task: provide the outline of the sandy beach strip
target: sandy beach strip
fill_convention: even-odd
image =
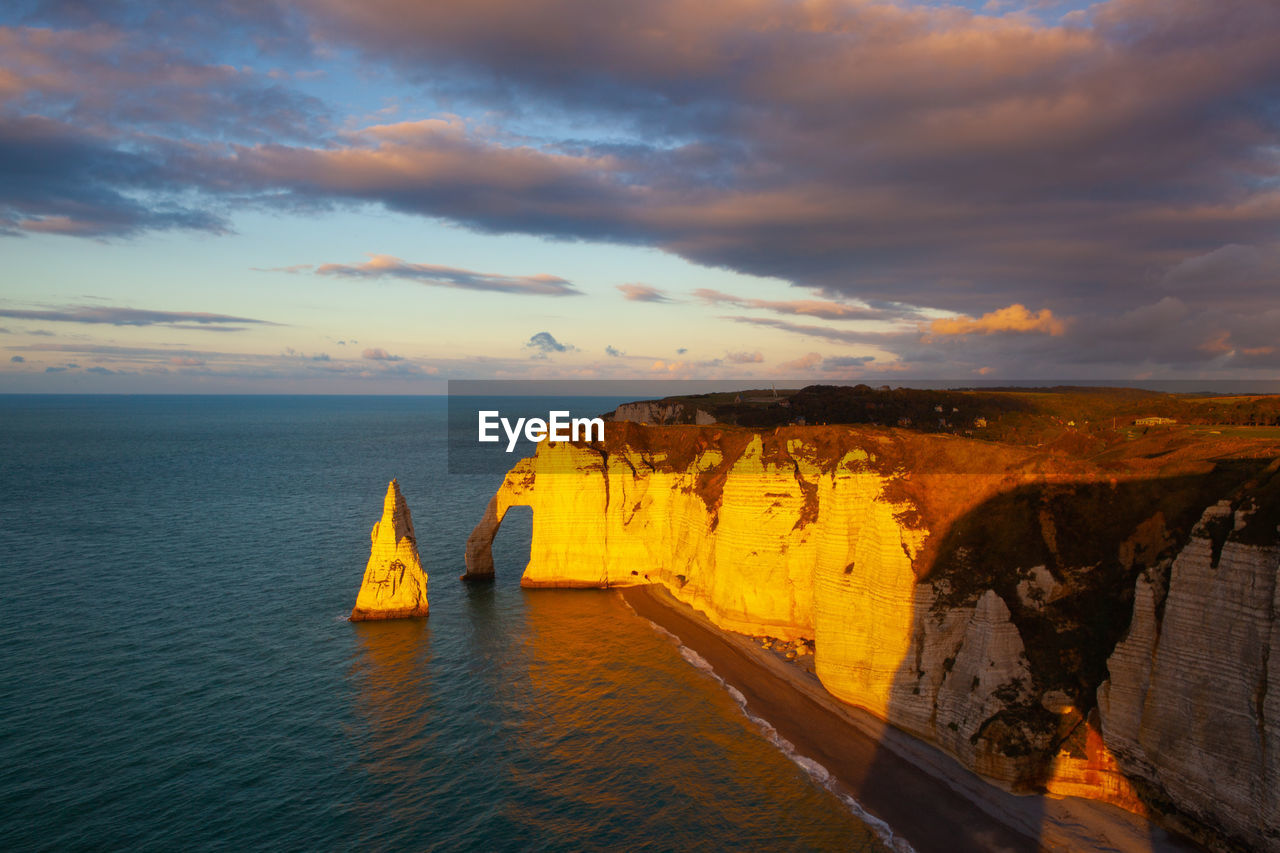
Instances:
[[[868,813],[881,820],[919,853],[1052,850],[1187,851],[1200,848],[1143,818],[1105,804],[1079,799],[1013,795],[984,781],[939,750],[831,697],[813,674],[764,650],[750,638],[720,630],[694,609],[674,599],[664,588],[655,585],[621,589],[621,595],[637,614],[676,636],[682,644],[703,658],[721,679],[741,693],[751,714],[767,721],[793,746],[797,754],[820,764],[837,780],[836,790],[854,798]]]

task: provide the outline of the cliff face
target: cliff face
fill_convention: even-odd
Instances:
[[[1280,846],[1280,627],[1276,624],[1280,605],[1280,547],[1252,544],[1239,535],[1250,527],[1250,513],[1225,501],[1207,509],[1188,543],[1173,562],[1169,574],[1151,573],[1139,578],[1129,633],[1109,660],[1110,679],[1099,689],[1098,700],[1104,738],[1129,773],[1144,780],[1181,809],[1205,821],[1223,825],[1231,835],[1256,848]]]
[[[427,575],[421,566],[410,512],[396,480],[391,480],[385,497],[382,516],[371,531],[371,551],[361,586],[350,619],[356,621],[419,617],[428,615]]]
[[[1104,469],[988,443],[886,430],[796,426],[761,435],[738,429],[610,424],[604,445],[545,444],[511,470],[467,544],[467,579],[492,576],[491,540],[510,505],[530,505],[534,520],[530,559],[521,583],[531,587],[599,587],[658,583],[729,631],[814,640],[816,673],[829,692],[951,752],[961,762],[1005,787],[1095,797],[1135,810],[1182,813],[1220,837],[1275,843],[1280,702],[1269,685],[1280,683],[1280,655],[1274,655],[1277,553],[1274,515],[1260,511],[1252,528],[1230,533],[1196,520],[1224,496],[1261,495],[1269,507],[1280,499],[1267,493],[1276,468],[1252,460],[1210,464],[1187,448],[1153,462]]]

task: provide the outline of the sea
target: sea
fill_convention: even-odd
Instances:
[[[448,473],[444,397],[0,396],[0,850],[467,850],[884,850],[883,832],[823,784],[822,771],[795,758],[691,652],[632,612],[614,591],[521,590],[532,525],[529,509],[512,509],[495,543],[496,581],[482,586],[460,583],[465,542],[502,475]],[[397,477],[412,514],[429,585],[430,619],[374,623],[348,622],[388,482]]]

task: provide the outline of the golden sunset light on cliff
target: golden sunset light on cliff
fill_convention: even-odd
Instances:
[[[1238,0],[11,0],[0,9],[0,532],[8,613],[0,632],[0,821],[4,850],[563,850],[1223,853],[1280,848],[1280,2]]]

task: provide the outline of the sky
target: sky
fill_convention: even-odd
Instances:
[[[1107,0],[1100,2],[793,0],[230,0],[226,2],[17,2],[0,9],[0,392],[190,393],[441,393],[447,379],[747,379],[800,381],[1275,379],[1280,363],[1280,3],[1258,0]]]

